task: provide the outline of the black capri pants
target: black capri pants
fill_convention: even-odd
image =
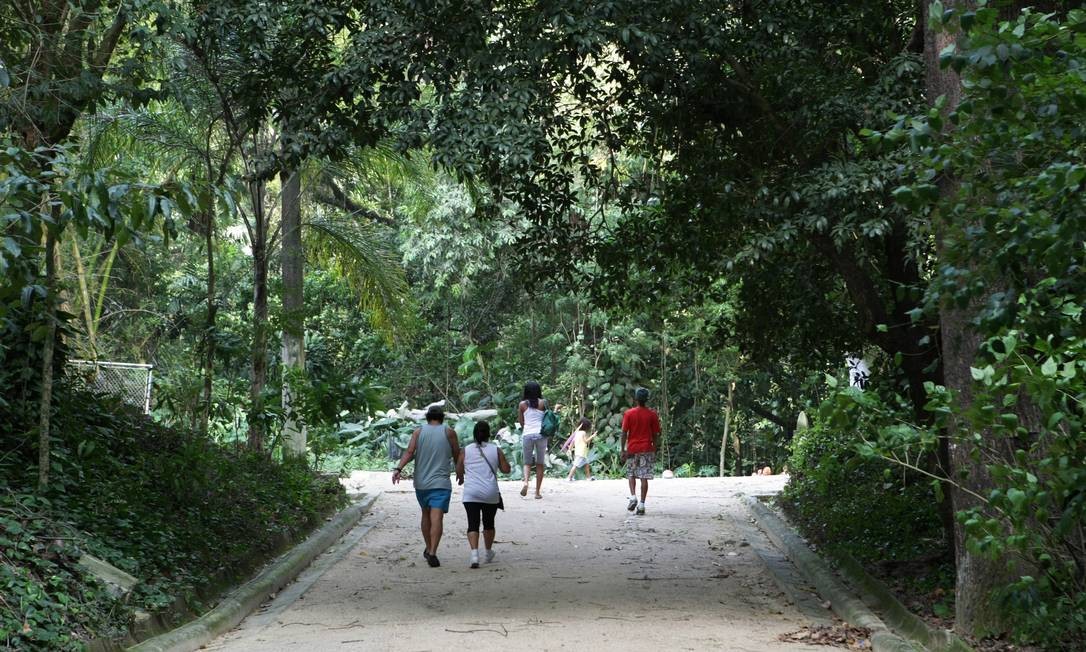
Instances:
[[[495,530],[495,516],[499,505],[479,502],[463,502],[467,514],[468,522],[467,532],[480,532],[480,516],[482,522],[483,530]]]

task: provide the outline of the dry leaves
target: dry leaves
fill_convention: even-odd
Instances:
[[[871,650],[870,631],[865,628],[855,627],[842,622],[834,625],[825,626],[821,625],[809,626],[798,631],[779,635],[779,640],[786,642],[795,642],[816,645],[822,645],[846,648],[856,650]]]

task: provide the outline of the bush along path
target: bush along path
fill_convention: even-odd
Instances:
[[[14,452],[0,459],[0,475],[6,482],[0,502],[0,648],[19,650],[82,650],[93,641],[105,647],[135,642],[129,634],[139,612],[150,614],[158,627],[175,625],[214,602],[225,589],[248,578],[254,570],[321,523],[347,500],[336,479],[320,479],[302,465],[276,463],[262,455],[235,453],[191,432],[163,427],[120,405],[88,395],[63,392],[56,398],[53,475],[48,493],[36,492],[36,450],[20,443],[28,429],[28,416],[8,411],[0,415],[0,448]],[[138,580],[125,595],[95,578],[79,561],[87,555],[100,559]]]
[[[380,522],[302,594],[274,603],[207,648],[222,652],[291,649],[544,649],[632,649],[814,650],[823,648],[783,639],[812,622],[780,588],[754,549],[769,542],[750,540],[739,492],[778,492],[783,477],[654,480],[645,516],[627,513],[625,481],[544,483],[544,500],[519,499],[516,483],[502,483],[507,509],[497,515],[496,561],[471,570],[464,533],[466,522],[456,489],[439,552],[441,567],[429,568],[421,554],[417,504],[410,487],[393,489],[387,473],[371,473],[362,484],[365,490],[385,489],[372,514]]]

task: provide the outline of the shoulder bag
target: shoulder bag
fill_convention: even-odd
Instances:
[[[489,461],[485,453],[485,449],[480,444],[476,444],[479,448],[481,457],[490,468],[494,476],[496,485],[498,480],[496,471],[493,465]],[[497,508],[504,511],[504,502],[499,489],[498,494],[498,499]],[[495,446],[497,450],[497,445],[495,445]]]

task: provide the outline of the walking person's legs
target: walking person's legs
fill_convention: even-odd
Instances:
[[[430,509],[427,507],[423,507],[421,511],[421,521],[420,526],[425,545],[425,556],[428,556],[432,553],[430,531],[431,527],[430,514]]]
[[[480,520],[483,504],[476,502],[465,502],[464,505],[468,521],[467,537],[471,551],[477,551],[478,547]]]
[[[427,490],[416,490],[416,495],[422,511],[420,522],[420,527],[426,547],[424,553],[428,563],[432,568],[440,565],[436,554],[443,531],[443,518],[448,509],[451,496],[451,490],[441,489],[429,489]]]
[[[496,531],[495,526],[495,518],[498,508],[496,504],[486,504],[482,506],[482,520],[483,534],[485,549],[485,558],[488,563],[494,560],[494,556],[493,545],[495,538]]]
[[[442,509],[438,508],[431,508],[429,519],[430,525],[429,529],[430,533],[429,538],[431,556],[436,558],[437,551],[443,532],[443,519],[444,513]]]
[[[636,507],[636,515],[643,515],[645,512],[645,502],[647,497],[649,480],[653,477],[655,461],[655,457],[654,453],[642,453],[635,456],[634,472],[632,475],[640,479],[641,483],[640,494],[640,500]],[[634,487],[632,478],[631,481],[631,493]]]
[[[545,468],[544,464],[540,463],[536,465],[535,498],[539,499],[542,498],[541,491],[541,487],[543,479]]]
[[[478,568],[479,562],[479,555],[478,548],[479,536],[480,516],[483,506],[480,502],[465,502],[464,505],[468,519],[468,525],[467,536],[470,549],[469,564],[471,568]]]
[[[535,462],[535,449],[533,441],[526,436],[522,441],[523,477],[523,485],[519,493],[523,498],[527,495],[529,487],[531,469]]]

